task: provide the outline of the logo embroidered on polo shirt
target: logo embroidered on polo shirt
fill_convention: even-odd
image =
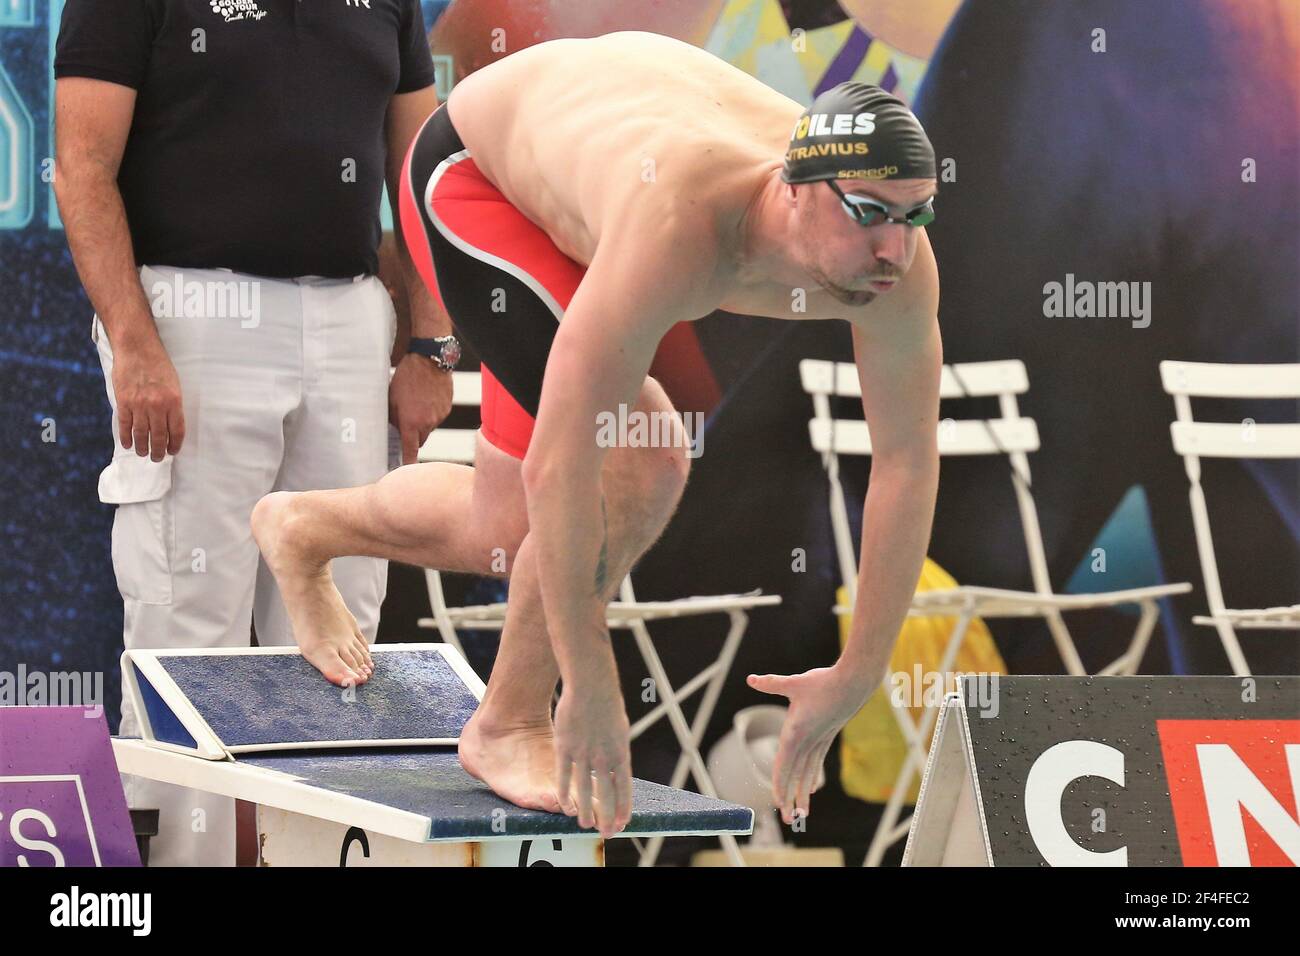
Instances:
[[[211,9],[217,14],[223,17],[225,22],[237,21],[247,19],[260,20],[267,15],[266,11],[261,9],[255,0],[210,0]]]

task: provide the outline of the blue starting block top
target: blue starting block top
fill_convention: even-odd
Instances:
[[[515,806],[462,769],[454,746],[483,694],[483,684],[456,651],[445,644],[374,646],[375,673],[367,683],[347,690],[330,684],[293,648],[247,648],[194,651],[128,651],[123,658],[126,686],[146,724],[143,739],[114,741],[120,771],[225,795],[318,818],[340,821],[364,820],[369,829],[417,842],[471,842],[585,834],[574,818]],[[750,808],[640,780],[633,781],[633,817],[621,836],[750,833],[754,817]]]
[[[338,740],[369,741],[428,739],[456,740],[479,701],[441,654],[408,650],[375,654],[375,673],[369,681],[350,690],[330,684],[300,655],[234,656],[186,656],[165,659],[166,671],[217,736],[234,752],[270,745]],[[421,700],[437,706],[417,706]]]
[[[145,739],[219,759],[242,752],[361,745],[454,744],[481,697],[483,686],[469,666],[446,645],[383,645],[374,649],[375,671],[369,682],[347,689],[329,683],[294,648],[212,649],[201,652],[129,651],[123,656],[129,691],[137,692],[145,719]]]
[[[516,806],[504,800],[461,768],[453,747],[417,750],[351,751],[328,750],[244,756],[239,763],[290,775],[312,786],[429,818],[429,840],[475,840],[497,837],[567,836],[584,833],[574,818]],[[748,832],[752,818],[751,809],[642,780],[633,781],[633,814],[626,831],[634,834]]]

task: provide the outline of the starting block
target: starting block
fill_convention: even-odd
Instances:
[[[133,698],[143,727],[141,739],[114,738],[113,747],[120,772],[249,801],[257,806],[259,865],[360,866],[602,866],[604,846],[599,834],[581,829],[574,818],[521,808],[501,798],[460,768],[455,746],[461,729],[479,703],[485,688],[463,658],[447,644],[374,645],[375,674],[357,688],[340,688],[326,682],[294,648],[247,648],[128,652],[123,655],[124,692]],[[631,822],[620,837],[711,836],[752,832],[752,809],[636,779]]]

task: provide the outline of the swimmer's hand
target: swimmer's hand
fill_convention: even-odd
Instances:
[[[748,675],[749,686],[763,693],[788,697],[789,711],[781,732],[772,781],[772,798],[786,825],[792,824],[796,810],[804,818],[809,814],[810,796],[817,787],[817,779],[828,751],[840,730],[862,706],[867,698],[859,684],[845,680],[843,674],[834,668],[818,668],[796,675]]]
[[[563,810],[568,816],[577,816],[579,825],[585,828],[597,827],[603,837],[608,838],[625,828],[630,820],[632,805],[632,788],[629,725],[617,680],[591,682],[566,680],[555,712],[556,792]]]

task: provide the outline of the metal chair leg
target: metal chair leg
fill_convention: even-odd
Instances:
[[[668,719],[681,746],[688,756],[690,765],[697,783],[704,794],[716,798],[717,793],[698,748],[691,743],[691,732],[676,697],[676,693],[654,648],[644,621],[634,621],[629,624],[639,649],[664,700]],[[734,836],[727,834],[719,837],[729,860],[734,866],[746,866]]]
[[[1073,676],[1087,676],[1087,672],[1079,656],[1071,635],[1059,610],[1053,609],[1046,609],[1043,615],[1052,637],[1068,673]]]
[[[716,664],[717,670],[705,689],[691,728],[691,738],[696,751],[715,707],[723,685],[748,624],[748,615],[740,611],[734,610],[729,612],[731,626]],[[683,785],[691,764],[688,754],[683,750],[671,776],[669,786],[679,788]],[[655,837],[649,840],[641,855],[639,865],[654,866],[665,838]]]
[[[910,741],[894,786],[873,836],[862,866],[879,866],[886,850],[899,839],[893,833],[899,821],[902,804],[913,775],[924,772],[925,754],[920,747],[941,710],[941,706],[927,707],[915,732],[915,739]],[[951,635],[940,665],[940,672],[946,674],[951,671],[956,656],[974,615],[969,606],[962,613]],[[905,740],[910,736],[903,730]]]

